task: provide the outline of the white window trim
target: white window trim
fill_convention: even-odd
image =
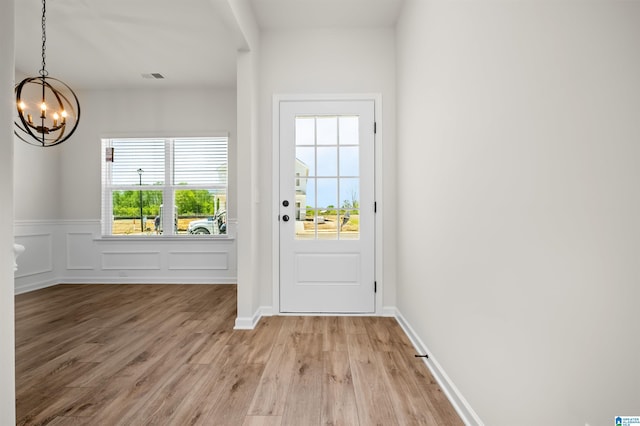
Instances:
[[[165,139],[165,145],[165,169],[165,183],[162,188],[163,194],[163,205],[170,201],[170,206],[174,205],[174,193],[176,189],[224,189],[226,194],[226,206],[228,214],[230,199],[229,189],[230,147],[230,137],[229,132],[222,132],[218,131],[194,134],[184,134],[176,135],[172,133],[115,133],[103,134],[101,138],[100,162],[101,166],[101,208],[102,212],[101,223],[101,235],[94,240],[113,241],[123,241],[192,240],[210,239],[215,240],[235,240],[234,236],[227,231],[227,234],[209,235],[174,234],[146,235],[115,235],[111,234],[113,204],[112,197],[105,195],[105,173],[111,182],[111,169],[106,167],[104,145],[105,140],[124,139]],[[173,145],[169,140],[184,139],[209,139],[212,138],[227,138],[227,184],[223,186],[219,185],[173,185],[171,181],[171,163],[173,156]],[[163,229],[173,229],[172,215],[165,214],[163,218]],[[138,190],[140,185],[116,185],[109,186],[109,190],[130,189]],[[231,221],[227,215],[227,222]]]

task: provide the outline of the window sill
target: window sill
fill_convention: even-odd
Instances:
[[[226,241],[230,242],[235,240],[235,237],[227,235],[173,235],[169,236],[159,235],[131,236],[110,236],[107,235],[94,238],[94,241],[101,242],[123,242],[127,241],[136,242],[173,242],[177,241],[181,242],[190,241]]]

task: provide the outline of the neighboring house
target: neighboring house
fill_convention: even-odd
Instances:
[[[307,200],[306,194],[307,192],[307,185],[308,179],[304,178],[309,175],[309,167],[300,160],[296,158],[295,172],[296,174],[295,193],[296,201],[296,221],[302,221],[306,220],[307,212],[306,214]]]

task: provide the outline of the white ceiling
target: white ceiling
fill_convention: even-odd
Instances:
[[[389,27],[395,25],[403,0],[250,0],[261,29],[331,28]]]
[[[199,87],[235,87],[236,73],[236,50],[232,34],[219,16],[213,0],[47,0],[47,69],[52,77],[59,78],[75,88]],[[250,0],[259,26],[263,29],[362,27],[393,26],[403,0]],[[26,76],[36,76],[41,67],[41,0],[17,0],[16,5],[16,70]],[[166,76],[164,80],[143,79],[142,74],[160,73]]]

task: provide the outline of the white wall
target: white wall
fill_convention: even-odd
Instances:
[[[77,91],[81,104],[81,120],[75,134],[67,141],[57,147],[41,149],[16,140],[15,147],[15,192],[16,216],[17,220],[88,219],[100,219],[101,213],[101,146],[100,141],[101,137],[118,136],[180,136],[207,135],[212,132],[226,131],[230,132],[229,149],[230,163],[235,161],[236,143],[236,89],[134,90]],[[236,194],[236,175],[230,170],[229,177],[229,194]],[[236,218],[236,199],[229,197],[229,217]]]
[[[0,146],[2,146],[2,155],[0,155],[0,424],[7,425],[15,424],[14,314],[13,267],[13,157],[13,111],[15,103],[13,96],[14,80],[14,0],[0,1]]]
[[[237,211],[235,160],[236,156],[236,89],[123,90],[78,91],[82,112],[78,130],[67,142],[55,148],[39,149],[16,141],[15,181],[16,215],[15,227],[16,241],[28,248],[18,261],[20,268],[16,277],[16,289],[18,293],[64,282],[189,283],[223,283],[236,281],[236,256],[235,235]],[[101,137],[207,136],[218,132],[229,132],[229,189],[228,208],[229,240],[199,240],[141,238],[135,241],[101,240]]]
[[[258,189],[259,172],[257,168],[258,160],[258,96],[259,90],[258,75],[259,71],[260,33],[249,0],[229,0],[227,4],[217,3],[234,37],[238,53],[237,58],[237,106],[238,140],[236,168],[238,203],[238,216],[237,247],[238,257],[237,278],[238,306],[235,327],[241,329],[252,329],[260,317],[258,303],[261,278],[258,274],[258,212],[260,200]]]
[[[14,150],[14,208],[16,216],[24,220],[39,220],[58,219],[62,218],[60,210],[61,201],[59,196],[60,190],[60,158],[61,146],[44,148],[30,145],[15,137]]]
[[[257,128],[257,73],[258,53],[255,47],[252,51],[238,52],[238,113],[239,125],[238,167],[237,171],[238,177],[239,210],[238,221],[238,308],[236,324],[236,328],[250,329],[254,327],[259,316],[257,312],[259,307],[258,299],[260,294],[258,266],[258,214],[259,206],[257,157],[258,159]]]
[[[236,133],[236,89],[185,89],[121,90],[86,91],[79,94],[82,110],[82,117],[76,134],[61,146],[60,172],[61,216],[66,219],[100,219],[101,176],[100,171],[101,152],[100,138],[112,135],[150,136],[154,135],[169,136],[205,136],[217,131],[230,131],[229,148],[230,165],[235,161]],[[236,199],[229,197],[229,217],[236,218]],[[229,177],[230,195],[235,193],[235,174],[230,170]]]
[[[640,166],[640,2],[632,1],[441,1],[407,0],[398,29],[398,204],[420,214],[398,222],[398,308],[483,422],[488,425],[612,424],[615,415],[640,415],[640,349],[638,309],[640,298]]]
[[[14,195],[14,210],[16,217],[26,220],[48,220],[61,218],[59,190],[60,182],[60,146],[51,147],[44,149],[40,147],[30,145],[14,137]],[[30,76],[17,72],[14,81],[19,82]]]
[[[272,109],[273,95],[303,94],[382,93],[382,123],[379,123],[383,144],[382,152],[377,153],[382,157],[382,187],[378,189],[384,199],[378,200],[384,220],[383,227],[385,247],[395,247],[395,225],[398,218],[395,197],[395,37],[393,28],[348,30],[335,29],[327,30],[276,30],[263,32],[261,48],[260,85],[260,186],[261,201],[260,212],[260,242],[262,287],[261,292],[261,305],[272,306],[272,266],[272,229],[274,220],[273,207],[278,201],[273,193],[272,144],[279,141],[272,141]],[[384,256],[383,276],[377,278],[384,296],[383,306],[395,306],[395,258],[391,249]]]

